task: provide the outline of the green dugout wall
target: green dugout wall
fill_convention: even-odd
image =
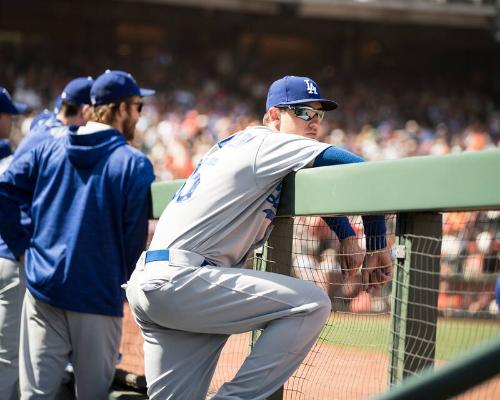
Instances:
[[[396,213],[419,211],[443,211],[476,209],[494,209],[500,207],[500,148],[478,152],[463,153],[444,156],[428,156],[389,161],[381,161],[321,168],[306,169],[290,176],[285,181],[279,214],[291,216],[338,214]],[[153,215],[157,219],[183,181],[157,182],[152,185],[153,205]]]
[[[444,156],[417,157],[391,161],[382,161],[302,170],[289,176],[285,180],[275,228],[270,239],[273,250],[268,253],[268,265],[272,265],[275,272],[290,274],[289,258],[285,253],[290,252],[291,245],[282,238],[292,238],[293,223],[286,217],[324,215],[355,215],[375,213],[389,213],[397,215],[396,234],[396,244],[393,250],[394,258],[394,276],[392,289],[391,320],[391,341],[389,353],[389,380],[391,384],[399,383],[407,375],[434,364],[437,312],[427,312],[432,309],[437,311],[437,292],[439,278],[442,225],[441,212],[446,211],[500,209],[500,149],[492,149],[487,151],[463,153]],[[183,181],[158,182],[152,185],[153,217],[157,219]],[[426,254],[419,253],[413,240],[414,235],[420,238],[419,245],[428,249]],[[282,399],[282,389],[271,398]],[[425,296],[422,287],[427,290]]]

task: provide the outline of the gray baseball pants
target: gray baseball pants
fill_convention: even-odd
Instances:
[[[20,326],[22,305],[25,289],[25,284],[24,275],[21,264],[10,259],[0,258],[0,398],[7,400],[18,399],[18,393],[19,367],[18,362],[19,346]]]
[[[224,384],[213,399],[218,400],[255,400],[264,399],[275,391],[293,374],[315,342],[330,314],[332,303],[324,291],[312,283],[281,275],[266,272],[233,268],[222,268],[210,266],[196,267],[191,265],[201,265],[200,256],[187,252],[177,261],[157,261],[144,264],[144,256],[140,259],[127,286],[127,298],[145,338],[144,349],[145,369],[149,397],[153,400],[201,400],[205,397],[221,351],[229,335],[259,329],[263,331],[250,354],[233,380]]]
[[[70,357],[74,368],[76,392],[78,400],[103,400],[108,398],[108,394],[114,375],[121,336],[121,318],[95,314],[72,312],[55,307],[34,298],[27,290],[24,301],[21,327],[20,366],[20,379],[21,399],[54,399],[61,383],[65,368]]]

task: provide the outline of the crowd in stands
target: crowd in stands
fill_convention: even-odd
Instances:
[[[67,81],[75,76],[88,75],[96,76],[109,67],[131,71],[137,80],[156,88],[158,94],[146,103],[138,128],[138,133],[135,145],[149,155],[154,164],[158,179],[184,178],[188,176],[203,153],[218,140],[250,124],[260,124],[264,111],[265,98],[269,83],[281,75],[291,73],[286,66],[278,64],[272,69],[248,63],[242,73],[234,58],[226,52],[214,51],[203,53],[177,55],[161,53],[150,59],[134,65],[123,62],[117,66],[109,56],[81,53],[76,57],[62,58],[50,53],[26,49],[18,54],[14,48],[0,47],[0,80],[16,100],[30,104],[36,112],[46,107],[50,108]],[[318,70],[295,72],[316,76],[324,94],[339,102],[338,110],[328,113],[322,127],[320,140],[344,147],[370,160],[389,159],[432,154],[438,155],[467,150],[479,150],[498,145],[500,141],[500,103],[490,95],[495,92],[484,73],[471,73],[466,81],[463,76],[436,74],[432,76],[425,74],[410,76],[403,74],[356,75],[338,71],[331,65]],[[26,133],[29,123],[20,126],[12,140],[14,146]]]
[[[500,112],[488,98],[476,92],[457,97],[421,92],[404,93],[400,97],[395,93],[381,92],[367,84],[358,84],[353,90],[344,89],[341,83],[326,89],[337,95],[340,105],[338,110],[327,115],[319,139],[350,150],[369,160],[393,159],[421,155],[440,155],[468,150],[480,150],[498,145],[500,141]],[[169,93],[163,91],[154,99],[147,103],[138,126],[138,134],[134,144],[150,156],[155,166],[157,177],[161,180],[187,177],[203,154],[218,140],[225,137],[250,124],[260,124],[263,113],[256,112],[252,106],[253,96],[246,98],[220,88],[217,82],[206,79],[197,91],[178,88]],[[37,110],[50,104],[44,103],[39,93],[20,80],[13,92],[16,99],[29,102]],[[13,139],[14,143],[18,142],[29,126],[28,120]],[[260,104],[266,103],[261,92]],[[414,108],[413,112],[407,112],[410,107]]]

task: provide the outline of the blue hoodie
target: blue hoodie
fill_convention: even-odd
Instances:
[[[13,158],[14,160],[20,158],[21,156],[40,144],[47,140],[59,137],[67,132],[66,126],[59,120],[57,118],[55,114],[46,110],[34,117],[28,134],[21,142],[14,153]],[[16,258],[12,252],[0,236],[0,258],[15,260]],[[22,208],[22,222],[26,229],[30,229],[30,224],[31,222],[26,205]]]
[[[9,156],[12,154],[9,142],[7,139],[0,139],[0,160]]]
[[[141,252],[144,248],[147,235],[147,224],[151,206],[150,186],[154,178],[152,165],[143,154],[129,146],[122,135],[113,128],[83,135],[76,135],[76,127],[71,127],[67,136],[45,142],[14,161],[6,172],[0,176],[0,234],[13,253],[18,258],[27,248],[25,269],[28,290],[38,299],[65,310],[115,316],[122,316],[124,294],[120,285],[128,279]],[[20,206],[24,203],[29,204],[33,223],[33,236],[20,224]]]
[[[67,133],[67,128],[61,121],[57,119],[57,116],[49,111],[44,111],[34,118],[35,123],[32,122],[28,135],[21,141],[14,154],[14,159],[18,158],[38,145],[49,139],[60,137]]]

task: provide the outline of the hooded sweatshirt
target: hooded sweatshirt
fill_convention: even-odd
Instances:
[[[7,139],[0,139],[0,174],[5,170],[6,170],[11,161],[12,157],[12,153],[9,142]],[[0,256],[1,258],[1,253]]]
[[[152,165],[143,154],[129,146],[121,133],[111,128],[82,135],[76,134],[77,127],[70,127],[68,135],[54,140],[46,141],[14,161],[0,179],[0,234],[11,251],[17,258],[27,248],[25,267],[27,286],[35,298],[66,310],[114,316],[122,316],[124,293],[120,286],[128,279],[139,256],[145,245],[147,234],[147,224],[151,206],[150,185],[154,178]],[[20,222],[20,206],[24,203],[29,204],[33,231],[32,236]]]
[[[35,117],[36,121],[31,124],[29,133],[21,142],[11,158],[10,162],[19,158],[24,154],[43,142],[47,140],[53,139],[67,133],[67,129],[63,123],[59,120],[57,118],[55,114],[47,111],[44,111]],[[0,258],[15,260],[16,258],[12,252],[0,236]],[[30,230],[31,219],[30,221],[28,206],[24,205],[22,209],[22,222],[26,229]],[[5,164],[5,168],[0,167],[0,172],[2,172],[9,166]]]
[[[11,155],[12,154],[8,139],[0,139],[0,160],[1,160]]]

